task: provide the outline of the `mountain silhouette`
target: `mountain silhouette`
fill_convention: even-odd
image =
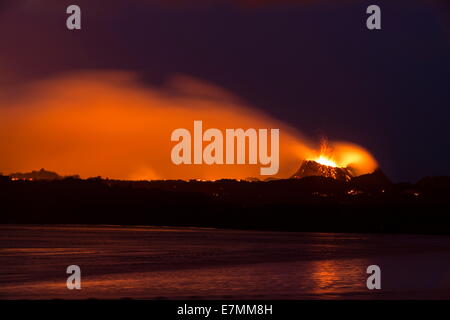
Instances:
[[[67,177],[60,176],[60,175],[55,172],[45,170],[45,169],[42,168],[38,171],[33,170],[32,172],[25,173],[21,173],[19,172],[10,174],[9,176],[11,179],[22,180],[59,180]],[[75,175],[77,176],[70,176],[74,178],[79,178],[79,176]]]
[[[377,168],[374,172],[354,177],[350,180],[350,184],[356,189],[364,191],[381,191],[392,185],[392,183],[387,176],[383,173],[381,169]]]

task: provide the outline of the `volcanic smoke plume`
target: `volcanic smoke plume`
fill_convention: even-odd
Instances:
[[[84,178],[98,176],[120,179],[210,179],[259,177],[259,165],[173,165],[170,156],[173,144],[170,140],[172,130],[179,128],[192,128],[193,120],[202,120],[205,128],[216,128],[223,130],[230,128],[280,128],[280,169],[277,177],[286,178],[291,176],[302,161],[316,157],[315,144],[304,137],[296,130],[248,106],[236,97],[217,87],[186,77],[175,77],[163,88],[143,86],[133,73],[112,72],[88,72],[66,75],[31,84],[20,88],[0,88],[0,172],[7,174],[14,172],[27,172],[42,168],[54,171],[63,176],[77,174]],[[333,149],[333,161],[340,167],[352,166],[356,174],[371,173],[377,165],[373,157],[361,147],[349,143],[329,142]]]

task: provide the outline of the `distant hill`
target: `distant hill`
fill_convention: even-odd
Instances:
[[[147,225],[208,227],[244,229],[317,232],[341,232],[428,233],[450,234],[450,177],[428,177],[416,183],[392,183],[380,170],[345,181],[323,176],[309,176],[296,179],[283,179],[268,181],[252,181],[224,179],[215,181],[179,180],[141,181],[123,181],[98,178],[84,179],[68,179],[44,170],[28,174],[13,175],[17,178],[0,176],[0,223],[26,224],[31,223]]]
[[[392,183],[384,173],[380,169],[376,169],[373,173],[361,175],[360,176],[354,177],[350,180],[350,184],[356,189],[364,191],[381,191],[392,185]]]
[[[9,177],[13,180],[59,180],[65,178],[66,178],[54,172],[50,171],[46,171],[46,170],[42,168],[38,171],[34,171],[26,173],[21,173],[19,172],[10,174]],[[69,176],[75,178],[79,178],[78,174],[75,176]]]

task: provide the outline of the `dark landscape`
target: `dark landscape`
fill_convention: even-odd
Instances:
[[[345,181],[322,176],[318,176],[266,181],[223,180],[213,181],[182,180],[148,181],[123,181],[98,178],[81,179],[77,177],[59,177],[56,173],[49,180],[49,172],[42,170],[33,174],[44,175],[46,179],[6,176],[0,177],[0,199],[2,206],[0,222],[4,224],[102,224],[206,227],[282,231],[331,232],[389,233],[450,234],[450,177],[426,177],[415,183],[392,183],[380,170]]]

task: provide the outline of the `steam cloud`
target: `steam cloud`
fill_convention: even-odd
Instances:
[[[163,88],[143,86],[134,74],[113,71],[109,72],[84,72],[65,75],[37,82],[15,91],[0,87],[0,173],[25,172],[41,168],[55,171],[63,175],[79,174],[83,177],[99,176],[120,179],[211,179],[259,177],[259,165],[173,165],[170,156],[174,143],[170,141],[171,132],[179,127],[192,130],[193,120],[202,120],[205,128],[217,128],[221,130],[228,128],[280,128],[280,170],[277,176],[285,178],[293,174],[303,159],[313,157],[317,146],[294,129],[246,105],[236,97],[217,87],[186,77],[175,77]],[[351,165],[359,174],[371,172],[377,165],[372,156],[362,148],[353,144],[329,142],[334,150],[334,158],[341,166]]]

